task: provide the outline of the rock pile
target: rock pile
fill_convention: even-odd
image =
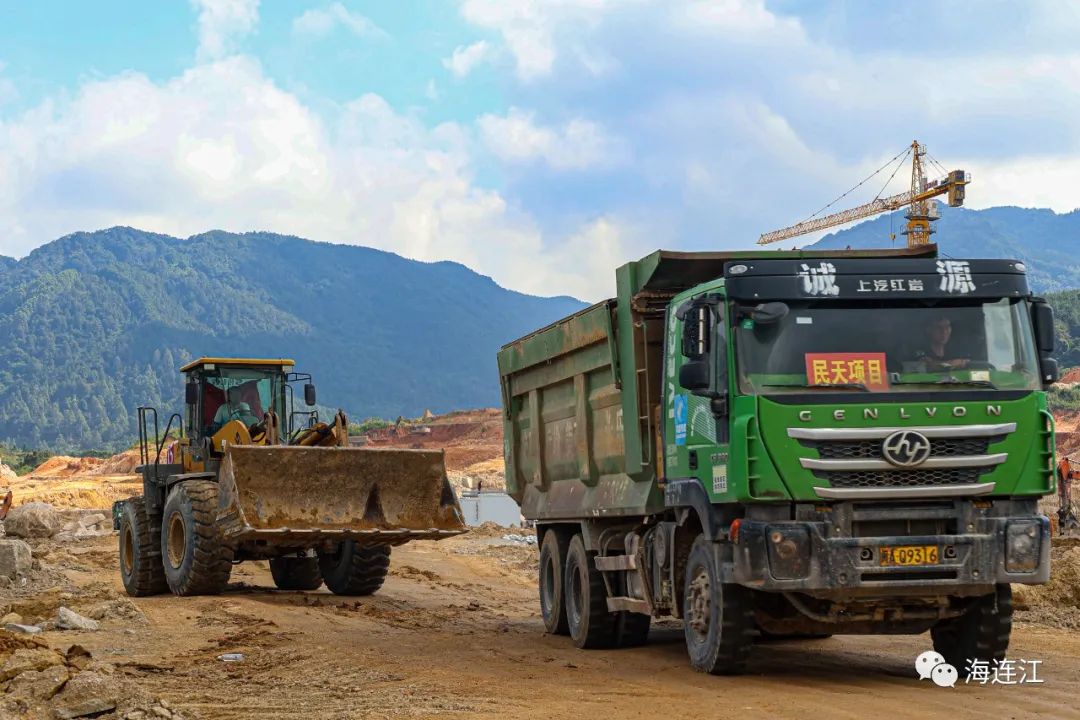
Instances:
[[[66,720],[116,713],[108,716],[136,720],[159,718],[182,720],[183,716],[164,701],[146,697],[119,675],[112,665],[94,659],[89,651],[76,643],[62,651],[52,647],[42,637],[19,635],[0,630],[0,713],[0,717],[55,718]]]

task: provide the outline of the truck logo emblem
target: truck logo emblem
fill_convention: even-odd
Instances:
[[[930,455],[931,447],[929,439],[924,435],[918,432],[909,430],[902,430],[889,435],[882,443],[882,455],[885,460],[894,466],[907,468],[919,465],[926,461]]]

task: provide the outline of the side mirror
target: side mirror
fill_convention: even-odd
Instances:
[[[199,395],[199,382],[188,382],[185,386],[185,404],[190,405],[195,405],[198,403]]]
[[[1055,348],[1055,335],[1053,309],[1044,302],[1035,302],[1032,307],[1032,318],[1035,334],[1037,348],[1041,354],[1051,354]]]
[[[789,311],[789,307],[786,303],[780,302],[766,302],[758,305],[752,309],[750,316],[754,323],[767,325],[776,323],[785,317]]]
[[[306,383],[304,386],[304,395],[306,406],[312,406],[316,405],[316,389],[314,384],[310,383]]]
[[[692,308],[685,316],[683,328],[682,355],[693,360],[698,360],[708,355],[710,348],[711,312],[708,306],[701,305]]]
[[[710,368],[708,358],[687,361],[681,366],[679,376],[679,384],[685,389],[693,393],[700,393],[709,390],[711,385]]]
[[[1049,357],[1042,357],[1039,362],[1042,383],[1045,388],[1057,382],[1060,375],[1059,366],[1057,360]]]

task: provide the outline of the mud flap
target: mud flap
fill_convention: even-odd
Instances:
[[[258,539],[272,544],[307,545],[325,541],[355,540],[360,544],[377,543],[396,545],[415,539],[437,539],[463,533],[466,529],[458,500],[446,477],[443,451],[326,447],[268,446],[228,446],[219,472],[220,525],[227,540],[236,544]]]

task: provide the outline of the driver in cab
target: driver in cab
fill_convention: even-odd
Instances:
[[[949,345],[952,333],[951,321],[946,316],[937,316],[925,328],[925,344],[915,352],[915,359],[926,363],[927,367],[932,370],[959,369],[967,368],[971,362],[969,358],[957,357],[957,353],[950,351]]]
[[[249,404],[241,399],[241,391],[239,387],[232,387],[227,392],[227,401],[220,406],[216,412],[214,419],[214,427],[219,428],[231,420],[239,420],[249,427],[259,422],[259,418],[255,416]]]

